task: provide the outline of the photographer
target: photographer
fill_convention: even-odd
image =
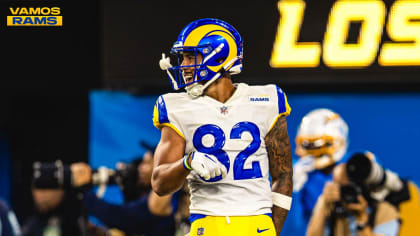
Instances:
[[[86,219],[83,214],[82,203],[78,195],[80,193],[78,189],[71,188],[69,178],[64,177],[64,173],[70,172],[60,160],[56,162],[44,164],[44,166],[39,162],[34,164],[34,176],[31,190],[34,206],[34,213],[26,220],[22,226],[22,235],[27,236],[36,236],[51,235],[62,236],[85,235],[86,227]],[[64,178],[55,178],[52,176],[61,176]],[[59,172],[53,170],[57,169],[63,170]],[[64,181],[55,181],[59,179]],[[41,170],[41,165],[43,169]]]
[[[139,176],[138,181],[139,187],[149,189],[143,196],[138,196],[135,200],[126,202],[122,205],[115,205],[104,201],[100,199],[91,191],[86,192],[84,199],[84,205],[88,212],[96,217],[109,227],[113,228],[117,228],[125,232],[130,233],[139,234],[147,236],[158,235],[162,236],[169,235],[173,236],[175,233],[175,226],[174,213],[176,210],[172,205],[172,195],[161,197],[151,190],[151,175],[153,168],[153,153],[149,151],[144,154],[142,161],[138,166],[138,170]],[[71,165],[71,169],[73,178],[73,184],[76,186],[82,186],[91,183],[92,179],[92,171],[88,165],[84,163],[76,163]]]
[[[369,195],[374,199],[378,201],[387,201],[396,207],[399,212],[401,225],[400,230],[400,236],[411,235],[420,235],[420,229],[418,226],[418,219],[420,216],[420,211],[419,190],[415,183],[408,179],[401,177],[396,173],[379,165],[374,154],[366,151],[364,152],[354,152],[346,164],[346,172],[350,181],[366,187],[369,191]]]
[[[398,219],[399,216],[396,208],[388,202],[375,200],[371,197],[368,189],[364,186],[357,185],[349,180],[346,164],[340,164],[333,169],[333,181],[326,184],[321,195],[318,199],[312,214],[307,230],[307,236],[317,235],[334,235],[338,236],[357,235],[362,236],[379,235],[394,236],[398,235],[400,226]]]

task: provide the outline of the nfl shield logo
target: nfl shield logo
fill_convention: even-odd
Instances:
[[[227,106],[224,106],[220,107],[220,110],[221,114],[226,115],[228,112],[228,107]]]
[[[204,235],[204,228],[200,227],[202,228],[198,228],[197,231],[197,235]]]

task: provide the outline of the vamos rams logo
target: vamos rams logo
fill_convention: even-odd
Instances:
[[[62,19],[61,12],[59,7],[10,7],[9,9],[11,15],[7,16],[7,26],[62,26]]]

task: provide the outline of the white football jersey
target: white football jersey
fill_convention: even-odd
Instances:
[[[206,181],[193,171],[187,177],[191,195],[190,213],[195,214],[202,214],[216,216],[241,216],[271,213],[272,201],[271,188],[269,178],[269,161],[264,140],[266,135],[281,115],[289,115],[290,111],[286,96],[281,89],[274,85],[253,86],[242,83],[236,85],[236,89],[233,95],[224,104],[207,96],[201,96],[193,100],[185,93],[173,93],[165,94],[159,97],[155,107],[153,120],[156,127],[169,126],[186,140],[186,153],[197,151],[214,155],[228,170],[227,176],[223,179],[219,176]]]

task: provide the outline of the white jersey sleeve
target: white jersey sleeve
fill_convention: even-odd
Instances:
[[[177,97],[176,94],[165,94],[167,95],[163,95],[159,96],[154,107],[153,116],[153,122],[154,126],[160,130],[163,128],[161,127],[167,126],[171,128],[175,131],[182,137],[185,139],[184,132],[183,134],[182,124],[179,123],[178,119],[174,116],[174,112],[170,113],[168,113],[168,112],[164,96],[169,97]]]

